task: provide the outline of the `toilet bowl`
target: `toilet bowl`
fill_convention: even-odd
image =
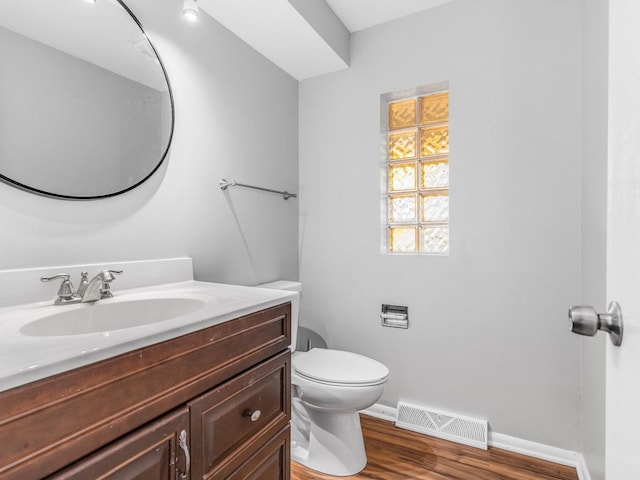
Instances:
[[[349,476],[359,473],[366,465],[367,461],[358,412],[371,406],[381,397],[389,374],[388,368],[381,363],[362,355],[344,351],[320,348],[313,348],[306,352],[294,351],[292,358],[292,427],[291,453],[292,459],[313,470],[335,476]],[[301,291],[301,283],[279,281],[259,286],[265,288]],[[292,322],[292,328],[297,328],[297,317]],[[297,316],[297,309],[291,316]]]
[[[354,353],[327,349],[313,349],[308,352],[295,352],[292,361],[292,383],[294,406],[292,410],[293,433],[292,438],[292,458],[302,464],[317,471],[337,476],[349,476],[360,472],[366,465],[367,461],[358,411],[370,407],[382,396],[389,371],[382,363]]]

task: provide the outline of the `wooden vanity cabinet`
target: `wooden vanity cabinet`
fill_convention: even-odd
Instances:
[[[0,480],[73,479],[149,480],[226,479],[289,480],[290,361],[291,305],[287,303],[179,337],[0,393]],[[185,437],[190,456],[190,473],[185,476],[188,460],[180,441],[181,434]]]

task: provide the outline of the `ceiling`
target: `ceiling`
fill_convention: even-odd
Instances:
[[[301,80],[349,68],[349,34],[444,4],[454,0],[239,0],[197,0],[204,11],[294,78]]]
[[[326,0],[327,3],[350,32],[354,32],[390,21],[452,1],[453,0]]]

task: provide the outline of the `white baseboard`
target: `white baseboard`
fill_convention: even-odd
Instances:
[[[493,447],[536,458],[571,467],[577,468],[579,454],[576,452],[555,447],[494,432],[489,432],[489,445]]]
[[[591,480],[591,477],[589,472],[584,458],[582,454],[578,453],[578,463],[576,468],[579,480]]]
[[[494,432],[489,432],[489,439],[488,443],[490,447],[502,449],[527,456],[559,464],[576,468],[579,480],[591,480],[584,458],[580,453],[555,447]],[[364,414],[392,422],[396,422],[397,414],[396,408],[379,404],[375,404],[371,407],[360,412]]]
[[[397,418],[397,410],[395,407],[391,407],[380,404],[375,404],[370,407],[360,412],[369,416],[392,422],[395,422]]]

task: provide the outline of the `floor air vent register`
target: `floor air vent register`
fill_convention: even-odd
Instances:
[[[398,402],[396,426],[405,429],[486,450],[488,446],[488,425],[487,421],[435,410],[403,402]]]

